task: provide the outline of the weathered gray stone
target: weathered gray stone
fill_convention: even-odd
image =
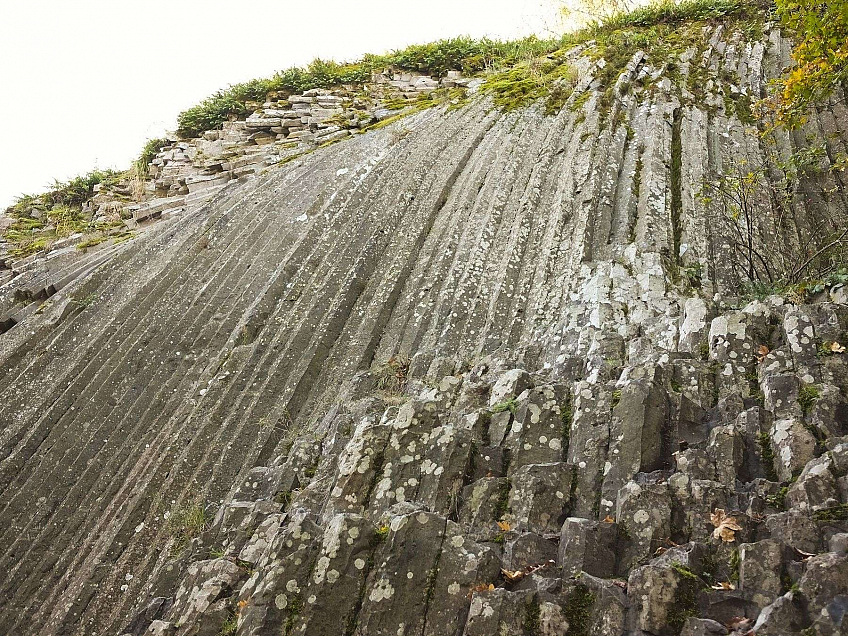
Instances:
[[[544,464],[530,464],[521,468],[512,476],[512,486],[509,497],[510,519],[514,520],[513,526],[516,530],[534,532],[538,534],[558,533],[570,507],[571,490],[575,468],[570,464],[559,462]]]
[[[617,572],[618,524],[603,521],[599,522],[576,518],[567,518],[562,526],[558,559],[564,577],[574,576],[581,571],[600,578],[609,578]]]

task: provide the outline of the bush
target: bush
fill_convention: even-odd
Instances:
[[[183,137],[195,136],[206,130],[217,128],[231,116],[244,117],[253,112],[247,101],[263,101],[270,92],[293,94],[316,88],[327,88],[347,84],[359,84],[369,81],[372,72],[390,67],[442,77],[450,70],[461,70],[468,75],[485,69],[511,65],[526,59],[554,51],[561,46],[561,39],[543,40],[532,36],[519,40],[508,42],[487,39],[477,40],[467,37],[458,37],[421,45],[415,45],[383,55],[370,54],[353,63],[341,63],[316,59],[305,68],[292,67],[265,79],[258,79],[235,85],[216,93],[178,116],[178,134]]]
[[[793,57],[797,65],[780,84],[781,92],[777,99],[777,118],[779,123],[794,126],[804,122],[804,114],[813,103],[823,100],[841,87],[844,91],[848,84],[848,0],[776,0],[778,15],[785,26],[796,33],[798,43],[793,52]]]

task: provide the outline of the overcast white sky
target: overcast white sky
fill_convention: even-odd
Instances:
[[[307,63],[316,57],[343,60],[461,34],[507,38],[562,29],[557,16],[558,0],[372,0],[364,2],[333,0],[255,0],[245,3],[217,0],[150,0],[130,2],[119,0],[2,0],[0,15],[0,207],[6,207],[18,194],[39,192],[55,178],[65,179],[96,167],[127,168],[146,140],[175,127],[177,113],[228,84],[273,74],[276,70]]]

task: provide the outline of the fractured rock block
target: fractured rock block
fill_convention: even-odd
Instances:
[[[532,379],[528,373],[521,369],[512,369],[502,374],[495,383],[492,388],[489,401],[489,406],[495,406],[517,397],[526,389],[532,386]]]
[[[783,584],[782,579],[786,548],[784,544],[775,539],[767,539],[753,543],[744,543],[738,546],[739,556],[739,589],[747,595],[758,607],[763,608],[768,605],[783,592]]]
[[[535,592],[510,592],[503,588],[497,588],[491,591],[473,592],[470,607],[464,630],[462,636],[491,636],[497,634],[523,634],[528,608],[533,606]]]
[[[355,621],[360,591],[365,584],[372,552],[376,543],[377,533],[373,524],[360,515],[340,514],[332,518],[325,529],[315,566],[301,596],[303,600],[303,609],[292,622],[291,634],[308,634],[312,636],[332,636],[339,633],[339,626],[347,626]]]
[[[550,386],[544,386],[526,391],[519,396],[515,414],[504,444],[511,453],[510,474],[529,464],[539,464],[563,461],[563,420],[560,404],[561,400],[556,389]]]
[[[557,545],[552,541],[534,533],[523,533],[515,538],[507,541],[504,546],[503,567],[510,570],[520,570],[528,566],[535,566],[548,563],[552,560],[556,560],[557,554]]]
[[[223,597],[229,596],[240,581],[247,577],[246,570],[227,559],[221,558],[197,562],[189,566],[187,576],[183,579],[175,597],[174,604],[167,614],[182,633],[197,634],[201,623],[209,623],[215,621],[209,614],[218,614],[218,630],[227,616],[215,604]]]
[[[614,500],[620,489],[639,472],[650,472],[663,467],[663,433],[668,417],[668,399],[665,391],[658,383],[645,379],[631,381],[620,389],[620,402],[614,407],[610,438],[609,460],[605,466],[600,511],[602,517],[612,513]]]
[[[646,565],[633,570],[628,579],[628,596],[637,627],[645,632],[659,636],[677,636],[689,616],[697,613],[696,594],[705,584],[699,577],[681,566],[666,566]]]
[[[448,520],[438,560],[437,573],[431,584],[429,605],[427,609],[425,636],[448,636],[452,634],[459,636],[467,615],[469,606],[468,600],[474,587],[492,584],[499,576],[501,563],[494,551],[488,547],[479,545],[464,536],[463,528],[455,523]]]
[[[563,577],[570,577],[582,572],[602,578],[608,578],[614,576],[616,572],[618,541],[618,525],[614,523],[593,521],[571,517],[566,519],[562,526],[559,548],[558,562],[562,569]]]
[[[839,502],[839,493],[837,481],[833,474],[833,461],[830,454],[826,454],[807,463],[797,480],[789,489],[786,494],[786,501],[791,507],[801,510],[809,510],[828,505],[833,505]]]
[[[483,536],[494,535],[499,530],[495,522],[500,520],[507,511],[509,499],[510,483],[506,478],[499,478],[491,477],[479,479],[463,489],[462,500],[459,517],[461,524],[472,529],[472,534]]]
[[[357,634],[422,633],[425,625],[426,601],[437,565],[446,528],[446,519],[434,513],[420,511],[395,517],[391,521],[388,537],[375,557],[375,566],[369,576],[358,621]]]
[[[776,420],[770,432],[771,443],[775,461],[775,469],[780,481],[789,481],[799,472],[815,457],[816,439],[798,418]]]
[[[525,466],[517,471],[512,478],[512,486],[509,499],[509,504],[515,530],[534,532],[538,534],[559,533],[563,521],[570,506],[571,487],[574,476],[574,467],[570,464],[559,462],[544,464],[533,464]]]
[[[365,416],[357,426],[339,459],[336,481],[331,490],[328,505],[330,512],[345,512],[362,513],[376,476],[382,468],[384,450],[391,431],[391,426],[383,422],[377,422],[375,416]]]
[[[641,559],[646,558],[653,554],[656,548],[664,544],[671,534],[672,501],[668,486],[664,484],[649,484],[641,486],[631,480],[618,493],[615,519],[628,538],[627,549],[620,552],[621,568],[625,571]]]

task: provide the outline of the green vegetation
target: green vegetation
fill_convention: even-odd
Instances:
[[[569,595],[564,612],[568,625],[568,634],[576,636],[587,636],[590,632],[592,613],[592,608],[596,599],[595,594],[590,591],[586,586],[578,584]]]
[[[675,603],[668,613],[668,624],[675,629],[675,633],[681,629],[689,617],[698,616],[697,592],[705,583],[689,568],[674,561],[670,566],[681,576],[675,594]]]
[[[515,398],[511,398],[504,401],[498,403],[489,408],[490,412],[494,414],[508,411],[514,414],[516,410],[518,402]]]
[[[792,127],[799,125],[805,121],[807,112],[813,104],[826,98],[839,88],[848,86],[848,0],[776,0],[777,12],[784,26],[796,33],[798,42],[793,52],[793,57],[797,65],[786,78],[778,83],[779,93],[775,99],[777,122]]]
[[[575,72],[565,61],[565,51],[577,45],[595,41],[595,55],[605,57],[608,63],[599,73],[600,89],[608,101],[613,98],[612,86],[632,54],[641,48],[661,62],[671,52],[681,52],[696,40],[703,22],[733,19],[744,22],[756,19],[759,11],[769,5],[762,0],[690,0],[679,3],[667,0],[628,13],[619,13],[578,31],[558,38],[542,39],[532,36],[517,41],[477,40],[464,36],[409,47],[382,55],[366,55],[357,61],[342,63],[317,59],[304,68],[290,68],[271,77],[233,85],[216,93],[179,115],[177,133],[185,138],[195,136],[206,130],[217,128],[230,117],[246,117],[272,92],[281,98],[310,89],[335,87],[368,82],[372,73],[391,68],[443,77],[450,70],[460,70],[466,75],[497,71],[487,79],[483,91],[492,93],[498,106],[509,110],[545,97],[547,113],[558,112],[572,95]],[[692,26],[692,31],[680,28],[686,25]]]
[[[226,619],[222,624],[220,632],[221,636],[233,636],[237,633],[238,621],[238,615],[234,612],[230,612]]]
[[[295,593],[288,596],[286,608],[288,615],[284,626],[283,633],[287,635],[292,633],[296,619],[303,612],[303,600],[300,594]]]
[[[541,608],[534,595],[525,607],[524,633],[530,636],[538,636],[541,632]],[[569,623],[569,632],[572,631]]]
[[[803,384],[800,389],[797,400],[798,403],[801,407],[804,415],[808,415],[813,405],[820,395],[818,388],[814,385],[810,384]]]
[[[402,394],[406,388],[410,363],[409,358],[401,354],[396,354],[372,369],[372,373],[376,376],[376,383],[378,390],[382,391],[390,395],[395,396]]]
[[[94,196],[94,187],[100,184],[115,185],[123,174],[112,170],[94,170],[84,175],[80,175],[66,182],[56,181],[47,192],[39,195],[22,195],[5,212],[16,221],[4,232],[4,238],[10,245],[10,254],[14,257],[21,258],[45,249],[55,241],[77,233],[100,232],[103,237],[115,227],[107,223],[94,225],[89,214],[82,211],[82,206]],[[93,237],[84,247],[96,244]]]
[[[779,510],[785,510],[786,506],[785,498],[789,488],[788,486],[784,486],[779,489],[777,493],[773,495],[768,495],[766,498],[766,504]]]
[[[621,401],[622,394],[621,390],[614,390],[611,395],[611,409],[615,409]]]
[[[232,86],[209,97],[199,104],[181,113],[178,118],[178,134],[184,137],[195,136],[206,130],[217,128],[232,115],[242,117],[251,113],[256,105],[250,102],[262,102],[270,92],[288,95],[316,88],[327,88],[370,81],[371,73],[391,67],[443,77],[449,70],[459,70],[468,75],[487,69],[510,66],[522,60],[546,54],[560,48],[558,40],[543,40],[532,36],[521,40],[506,42],[487,39],[477,40],[467,37],[458,37],[421,45],[415,45],[383,55],[367,55],[355,62],[341,63],[317,59],[304,68],[291,68],[266,79],[258,79]]]
[[[488,76],[482,88],[483,92],[492,94],[496,105],[506,111],[512,110],[547,97],[545,109],[548,114],[556,113],[564,106],[572,94],[577,77],[576,71],[569,65],[555,60],[546,60],[532,59],[517,65],[507,70]]]
[[[564,461],[567,457],[570,444],[570,433],[573,420],[573,409],[570,395],[569,398],[564,404],[560,405],[561,425],[562,455]],[[576,485],[576,479],[573,484]]]
[[[499,485],[498,496],[493,512],[495,520],[502,520],[505,515],[509,512],[509,498],[511,487],[511,481],[508,479]]]
[[[731,582],[738,584],[740,573],[740,556],[738,548],[734,548],[730,554],[729,563],[730,574],[729,578]]]
[[[172,539],[171,555],[177,556],[187,547],[194,538],[199,537],[206,528],[209,522],[204,506],[198,502],[186,504],[171,511],[167,521],[166,530]]]
[[[389,525],[383,525],[376,529],[376,533],[377,541],[381,543],[387,539],[390,529]]]
[[[770,435],[766,432],[762,432],[759,436],[758,440],[760,448],[761,459],[766,477],[769,481],[779,481],[775,469],[775,458],[771,443]]]
[[[817,521],[829,522],[830,521],[843,521],[848,520],[848,504],[840,504],[822,509],[813,512],[813,518]]]
[[[138,159],[134,162],[133,167],[137,175],[144,180],[148,175],[150,164],[161,149],[168,145],[168,140],[163,138],[155,138],[147,141]]]

